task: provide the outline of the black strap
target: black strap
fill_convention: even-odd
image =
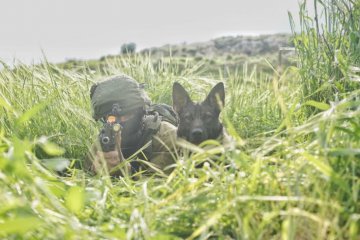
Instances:
[[[149,146],[141,151],[144,154],[147,160],[151,159],[152,155],[152,139],[155,134],[159,131],[161,123],[161,115],[160,117],[158,113],[156,113],[152,115],[145,115],[143,119],[143,124],[141,141],[139,142],[142,144],[138,145],[141,147],[150,142],[151,142]],[[135,161],[133,161],[132,163],[131,161],[131,166],[133,173],[138,171],[140,167],[141,164]],[[139,158],[143,159],[143,157],[144,156],[139,156]]]
[[[142,145],[144,145],[151,141],[152,141],[153,136],[159,131],[161,123],[161,117],[156,111],[154,115],[145,115],[143,122],[143,132]],[[152,153],[152,144],[150,144],[147,148],[143,150],[143,152],[148,160],[149,158],[150,160]]]

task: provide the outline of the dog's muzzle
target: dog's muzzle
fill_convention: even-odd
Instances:
[[[191,131],[190,138],[190,142],[195,143],[193,144],[198,144],[202,142],[205,138],[204,134],[204,130],[200,128],[195,128]]]

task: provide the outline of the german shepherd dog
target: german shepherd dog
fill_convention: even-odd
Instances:
[[[173,85],[173,106],[179,117],[179,124],[177,132],[177,136],[197,145],[208,139],[217,139],[223,132],[223,126],[219,120],[219,115],[224,104],[225,98],[224,84],[221,82],[214,86],[204,101],[200,103],[195,103],[190,99],[189,95],[182,85],[176,82]]]

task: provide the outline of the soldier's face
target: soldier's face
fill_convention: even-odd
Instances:
[[[126,115],[121,120],[122,130],[121,134],[122,140],[122,145],[123,147],[132,146],[138,142],[139,137],[141,137],[142,121],[143,115],[144,117],[144,113],[143,109],[137,109],[139,110],[134,110],[134,112]]]

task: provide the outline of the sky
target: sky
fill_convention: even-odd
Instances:
[[[206,41],[217,37],[231,35],[255,35],[271,33],[283,33],[290,32],[290,27],[288,19],[288,10],[296,17],[298,13],[298,0],[155,0],[12,0],[0,0],[0,60],[10,64],[14,63],[14,60],[29,64],[39,62],[46,56],[47,60],[51,62],[60,62],[70,59],[97,59],[104,55],[115,54],[119,53],[122,43],[135,42],[138,50],[149,47],[162,46],[166,44],[188,43]]]

